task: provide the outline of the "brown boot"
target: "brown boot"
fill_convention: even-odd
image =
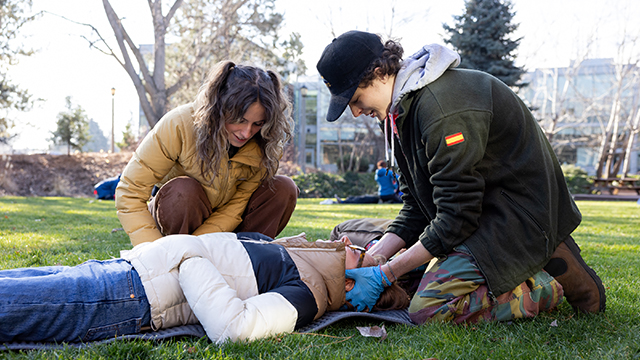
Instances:
[[[560,244],[553,254],[550,260],[544,269],[558,281],[563,287],[565,296],[576,312],[591,313],[604,312],[606,299],[605,294],[605,290],[601,280],[594,271],[584,261],[580,254],[580,249],[570,235],[564,242]]]

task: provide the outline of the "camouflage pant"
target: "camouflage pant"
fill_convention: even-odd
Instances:
[[[563,301],[563,288],[553,277],[543,270],[537,273],[511,291],[494,298],[490,295],[485,281],[472,256],[463,252],[453,252],[445,259],[438,260],[435,265],[427,269],[411,302],[409,313],[412,320],[417,323],[424,323],[428,321],[450,321],[456,323],[474,323],[482,320],[489,321],[504,321],[518,318],[535,317],[539,312],[552,309]],[[459,251],[467,250],[459,247]]]

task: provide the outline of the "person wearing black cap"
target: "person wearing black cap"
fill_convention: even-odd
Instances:
[[[377,118],[398,164],[404,204],[399,214],[378,243],[368,251],[372,254],[389,257],[403,248],[408,249],[383,267],[349,270],[347,276],[356,280],[356,287],[347,294],[347,300],[360,310],[370,309],[385,285],[384,277],[393,280],[437,257],[425,273],[409,309],[411,319],[420,323],[436,319],[463,322],[531,317],[560,303],[564,295],[577,312],[602,312],[606,308],[603,282],[581,257],[579,248],[570,235],[580,223],[581,215],[568,190],[559,164],[548,141],[529,110],[516,94],[498,79],[484,72],[454,68],[461,62],[457,53],[438,45],[428,45],[403,61],[401,44],[390,40],[383,43],[378,35],[359,31],[350,31],[336,38],[324,50],[316,67],[332,95],[326,120],[334,121],[349,107],[354,116],[367,115]]]

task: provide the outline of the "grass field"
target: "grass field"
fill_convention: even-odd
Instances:
[[[388,338],[384,341],[359,335],[356,326],[379,325],[383,323],[346,320],[323,330],[317,334],[293,334],[247,343],[231,343],[220,346],[211,344],[207,339],[186,339],[157,343],[149,341],[124,341],[80,349],[72,348],[44,351],[18,352],[0,351],[0,358],[19,359],[262,359],[430,359],[640,359],[640,206],[632,202],[577,202],[583,214],[583,222],[574,235],[585,259],[599,274],[607,288],[607,312],[600,315],[575,315],[566,301],[555,311],[530,320],[462,326],[435,324],[415,327],[387,324]],[[132,247],[124,231],[111,231],[120,227],[113,203],[83,198],[40,198],[2,197],[0,201],[0,269],[54,265],[75,265],[89,259],[106,259],[119,256],[119,250]],[[309,239],[327,238],[333,226],[349,218],[370,217],[393,218],[401,205],[319,205],[320,199],[300,199],[294,215],[282,236],[306,232]]]

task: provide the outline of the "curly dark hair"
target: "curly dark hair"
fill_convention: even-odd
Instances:
[[[384,49],[381,57],[372,62],[367,69],[358,87],[366,88],[377,78],[387,75],[396,75],[401,68],[402,56],[404,51],[400,43],[393,40],[387,40],[384,44]]]

